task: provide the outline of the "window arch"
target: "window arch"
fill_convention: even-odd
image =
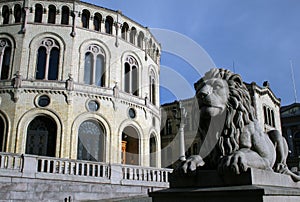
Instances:
[[[4,80],[9,78],[9,77],[11,62],[12,49],[10,41],[9,41],[6,39],[0,39],[0,74],[0,80]]]
[[[150,93],[149,92],[150,102],[152,102],[155,106],[156,104],[156,80],[155,75],[153,71],[150,72],[149,83],[150,81],[149,86],[149,91]]]
[[[91,85],[95,85],[103,87],[105,86],[105,57],[104,50],[100,47],[97,45],[90,45],[87,49],[85,54],[84,73],[84,83],[87,84]]]
[[[135,27],[132,27],[130,33],[130,43],[135,44],[136,32],[137,32]]]
[[[6,151],[5,150],[5,136],[6,134],[5,123],[2,117],[0,115],[0,152]]]
[[[48,23],[55,24],[56,18],[56,7],[53,5],[49,5],[48,10]]]
[[[142,31],[140,31],[138,37],[137,44],[139,48],[143,48],[144,34]]]
[[[17,3],[14,7],[14,13],[15,23],[20,23],[21,21],[21,12],[22,14],[21,6],[18,4]]]
[[[101,31],[101,25],[102,17],[100,13],[96,13],[94,16],[94,29],[97,31]]]
[[[34,22],[41,23],[42,23],[43,13],[43,6],[40,4],[36,4],[35,7],[35,13]]]
[[[124,66],[124,91],[126,92],[134,95],[137,96],[139,95],[138,74],[138,64],[136,60],[136,59],[131,56],[128,56],[126,59]]]
[[[79,126],[78,135],[78,136],[77,159],[81,160],[98,161],[103,161],[105,160],[104,155],[105,157],[105,132],[104,128],[98,121],[94,120],[86,120]]]
[[[108,34],[112,34],[113,22],[113,18],[111,16],[107,16],[105,22],[105,32]]]
[[[150,167],[156,167],[157,165],[157,142],[154,134],[151,134],[149,142],[149,146],[150,160]]]
[[[89,28],[89,26],[90,12],[88,10],[84,9],[82,12],[82,19],[81,17],[82,23],[82,27],[85,28]]]
[[[70,11],[69,7],[65,6],[63,6],[62,9],[62,13],[61,24],[69,25],[69,17]]]
[[[57,80],[58,76],[59,57],[60,53],[60,48],[58,44],[58,42],[53,39],[49,38],[45,38],[45,39],[41,41],[40,46],[38,50],[36,74],[36,79],[53,80]]]
[[[3,24],[9,24],[9,20],[10,12],[8,6],[4,5],[2,9]]]
[[[131,126],[126,126],[122,132],[122,162],[123,164],[138,165],[140,164],[140,140],[138,132],[135,128]]]
[[[127,38],[129,27],[127,23],[125,21],[122,26],[121,33],[121,37],[125,40],[127,40]]]
[[[55,157],[56,147],[57,126],[55,122],[52,118],[45,116],[40,115],[42,116],[38,116],[31,121],[27,129],[26,151],[26,154],[31,154],[35,155],[46,156]]]

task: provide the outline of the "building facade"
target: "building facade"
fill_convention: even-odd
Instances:
[[[159,98],[160,45],[147,28],[128,18],[119,11],[115,11],[75,0],[54,1],[46,0],[0,0],[0,7],[0,118],[0,151],[4,152],[93,161],[111,163],[119,163],[143,166],[160,167],[160,121]]]
[[[255,110],[256,117],[261,128],[263,128],[265,132],[275,129],[281,131],[280,112],[280,99],[276,97],[270,88],[268,82],[264,82],[263,87],[258,86],[255,82],[250,84],[246,83],[245,84],[249,91],[251,98],[252,104]],[[161,106],[161,138],[162,166],[172,168],[178,159],[180,154],[179,151],[180,140],[179,135],[179,124],[181,120],[175,116],[174,112],[179,111],[179,101],[173,101],[175,102],[165,104]],[[197,107],[196,101],[192,98],[189,99],[181,100],[182,105],[187,113],[185,120],[184,135],[186,155],[187,157],[191,155],[199,154],[201,142],[200,138],[197,134],[199,120],[195,114]]]
[[[296,170],[293,171],[299,171],[300,169],[300,103],[293,103],[293,104],[281,107],[281,116],[282,132],[286,139],[288,143],[290,152],[287,161],[288,166]]]

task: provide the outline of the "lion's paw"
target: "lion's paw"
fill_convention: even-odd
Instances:
[[[181,167],[181,171],[184,173],[190,173],[196,170],[197,168],[198,167],[203,166],[205,164],[201,156],[197,155],[193,155],[191,156],[185,161]]]
[[[238,151],[228,156],[226,156],[222,158],[218,168],[219,172],[223,173],[229,171],[234,173],[239,174],[243,172],[246,172],[248,168],[247,161],[245,154],[242,152]]]

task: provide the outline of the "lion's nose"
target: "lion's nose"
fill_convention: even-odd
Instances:
[[[200,89],[199,94],[202,99],[203,99],[209,95],[210,94],[210,90],[212,89],[208,88],[210,87],[206,85]]]
[[[210,93],[206,92],[200,92],[199,94],[202,99],[203,99]]]

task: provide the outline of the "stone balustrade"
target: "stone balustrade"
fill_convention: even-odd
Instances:
[[[0,153],[0,169],[10,170],[21,171],[22,165],[22,160],[21,155],[17,154],[5,153]]]
[[[110,164],[99,162],[77,160],[56,158],[52,157],[46,157],[22,154],[4,153],[0,153],[0,176],[9,175],[10,172],[15,177],[17,173],[21,177],[45,179],[52,179],[74,181],[82,181],[86,182],[90,181],[108,184],[137,185],[150,186],[165,187],[169,187],[168,174],[172,172],[172,169],[157,168],[149,167],[144,167],[132,165],[114,164]]]

